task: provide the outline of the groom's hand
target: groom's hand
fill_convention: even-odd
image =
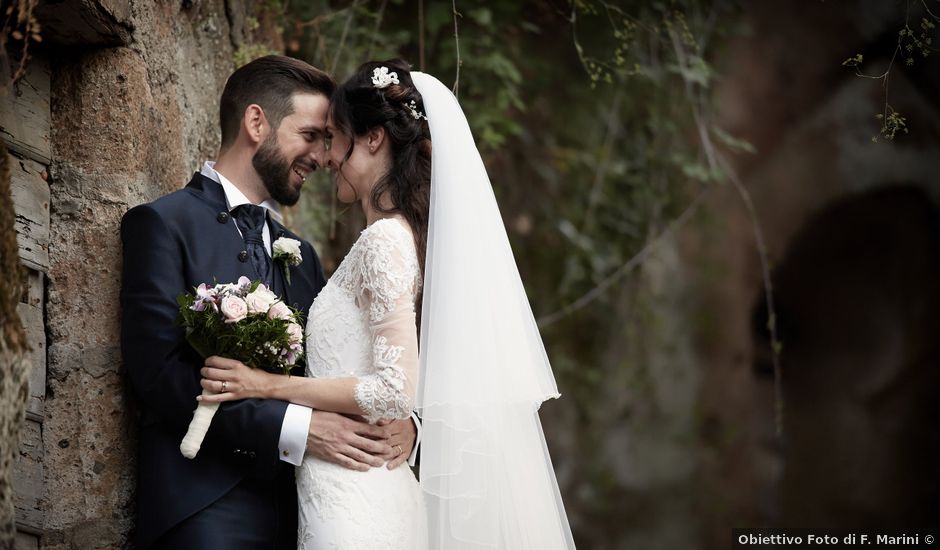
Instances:
[[[398,452],[388,444],[388,429],[363,422],[335,413],[315,410],[311,416],[307,439],[306,452],[323,460],[357,471],[366,471],[373,467],[382,466],[386,461],[385,457]]]

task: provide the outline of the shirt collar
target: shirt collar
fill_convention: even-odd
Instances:
[[[218,183],[222,186],[226,199],[227,207],[230,212],[240,205],[247,204],[251,204],[251,202],[238,187],[223,175],[214,169],[215,161],[206,161],[201,169],[200,173]],[[276,222],[282,223],[283,217],[277,202],[272,199],[267,199],[259,205],[265,208]]]

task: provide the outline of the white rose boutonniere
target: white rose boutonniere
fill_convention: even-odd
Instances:
[[[294,239],[282,237],[276,240],[273,244],[273,259],[280,264],[283,270],[287,283],[290,284],[290,267],[300,265],[303,260],[300,249],[301,241]]]

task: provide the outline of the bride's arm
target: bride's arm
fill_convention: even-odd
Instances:
[[[363,414],[353,397],[358,378],[318,379],[274,374],[258,369],[251,369],[239,361],[222,357],[214,356],[207,359],[201,373],[203,377],[201,384],[203,388],[216,393],[197,397],[199,401],[211,403],[253,398],[274,399],[285,401],[317,409],[340,413]]]
[[[388,227],[369,235],[363,260],[363,288],[357,302],[368,314],[375,372],[367,376],[325,379],[281,376],[247,368],[238,361],[216,357],[208,358],[202,372],[204,389],[218,393],[201,397],[206,402],[226,401],[256,397],[282,400],[323,410],[364,415],[368,420],[410,418],[414,403],[418,368],[417,335],[414,307],[416,293],[417,261],[410,235],[400,227]]]

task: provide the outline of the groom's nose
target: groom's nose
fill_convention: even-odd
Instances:
[[[323,153],[316,147],[311,149],[306,158],[310,163],[314,170],[318,169],[324,165],[323,158]]]

